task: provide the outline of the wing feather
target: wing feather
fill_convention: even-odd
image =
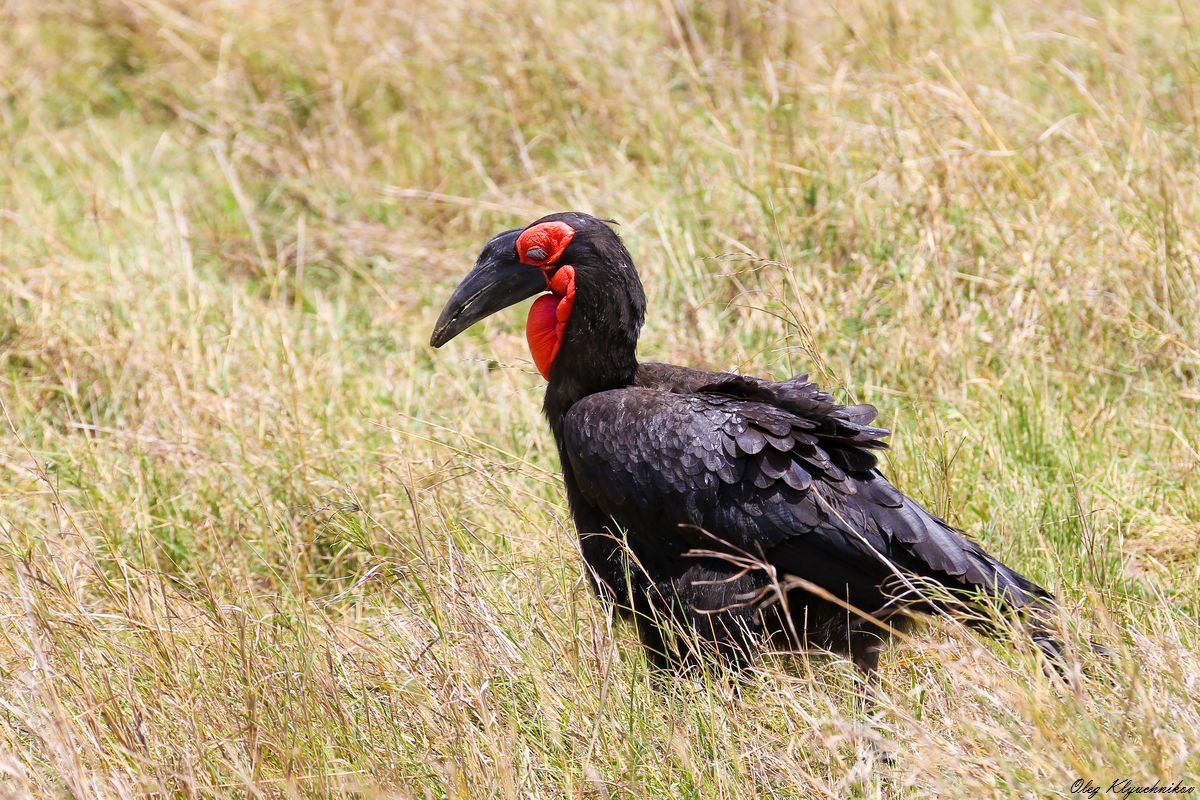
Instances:
[[[563,422],[564,456],[584,497],[637,537],[657,548],[677,539],[683,547],[712,547],[710,534],[743,551],[764,553],[782,569],[838,591],[882,583],[895,569],[973,587],[999,589],[1022,604],[1046,593],[1006,567],[892,486],[877,470],[874,450],[884,447],[885,430],[870,426],[876,411],[870,406],[843,407],[802,379],[773,384],[735,377],[685,394],[638,386],[598,393],[580,400],[568,412]]]

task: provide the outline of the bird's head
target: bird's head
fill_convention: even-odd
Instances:
[[[570,347],[572,329],[582,327],[572,323],[583,315],[598,323],[586,326],[594,332],[592,346],[610,347],[628,344],[631,356],[644,315],[645,299],[631,259],[615,230],[597,218],[578,212],[561,212],[544,217],[523,228],[505,231],[487,241],[473,268],[454,291],[436,323],[430,344],[438,348],[482,319],[534,295],[543,293],[530,308],[526,335],[533,358],[543,376],[549,380],[551,368],[564,346]]]

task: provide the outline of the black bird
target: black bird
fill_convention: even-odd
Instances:
[[[915,612],[947,614],[983,625],[995,616],[977,613],[990,603],[1017,613],[1040,648],[1052,657],[1060,650],[1045,621],[1054,606],[1049,593],[1005,565],[893,486],[876,467],[888,431],[872,426],[877,411],[870,405],[843,406],[802,376],[781,382],[636,360],[636,347],[647,303],[629,252],[609,225],[585,213],[556,213],[491,239],[440,315],[430,342],[438,348],[478,321],[537,293],[528,318],[527,338],[535,363],[548,382],[543,408],[559,450],[567,496],[595,589],[634,622],[652,661],[663,665],[692,663],[706,654],[740,665],[765,645],[784,650],[821,649],[848,654],[869,677],[877,667],[881,644]]]

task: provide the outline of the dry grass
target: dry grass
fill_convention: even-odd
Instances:
[[[6,796],[795,797],[1062,797],[1076,778],[1200,783],[1200,476],[1196,419],[1200,397],[1200,11],[1176,0],[814,3],[786,0],[459,3],[4,0],[0,5],[0,789]],[[894,479],[1061,596],[1077,633],[1106,639],[1115,653],[1068,692],[1040,673],[1032,656],[938,624],[886,658],[884,708],[874,724],[854,707],[852,668],[828,659],[766,664],[735,690],[725,678],[655,682],[626,629],[610,624],[585,586],[517,311],[493,319],[434,356],[425,343],[438,307],[489,233],[563,207],[616,217],[644,275],[652,308],[642,351],[653,358],[779,377],[810,370],[845,396],[875,402],[897,437],[887,468]]]

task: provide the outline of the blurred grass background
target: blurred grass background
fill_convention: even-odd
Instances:
[[[1200,403],[1200,11],[1185,2],[673,0],[658,2],[223,0],[0,0],[0,790],[12,797],[1065,797],[1074,779],[1200,782],[1200,476],[1196,416]],[[1061,597],[1080,636],[1100,636],[1115,652],[1069,691],[1040,673],[1032,656],[938,623],[886,657],[882,711],[872,722],[853,703],[854,669],[831,659],[767,662],[736,687],[722,677],[658,682],[626,629],[607,620],[586,586],[518,310],[494,317],[435,355],[426,344],[436,313],[489,234],[565,208],[615,218],[641,270],[650,302],[643,357],[780,378],[807,371],[843,398],[874,402],[895,434],[887,468],[894,481]]]

